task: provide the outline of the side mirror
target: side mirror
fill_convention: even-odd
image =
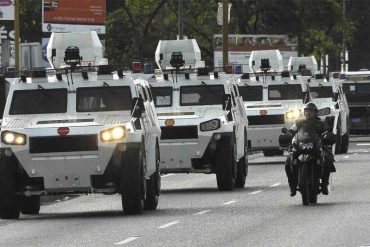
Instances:
[[[330,107],[327,107],[319,110],[317,115],[320,116],[324,116],[330,114],[331,110]]]
[[[338,93],[334,93],[333,98],[332,96],[332,101],[335,102],[338,100],[339,94]]]
[[[142,98],[136,97],[134,99],[133,97],[131,113],[132,117],[136,118],[140,118],[141,117],[143,112],[144,112],[144,103]]]
[[[223,96],[222,105],[222,109],[225,110],[231,110],[231,95],[229,94],[224,94]]]
[[[288,133],[288,129],[285,127],[284,126],[281,130],[281,132],[285,134]]]

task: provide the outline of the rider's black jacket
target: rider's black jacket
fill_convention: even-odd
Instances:
[[[321,137],[322,134],[328,130],[328,127],[326,123],[322,121],[321,120],[320,118],[316,117],[317,118],[309,119],[297,120],[295,123],[288,131],[293,137],[297,134],[301,134],[300,131],[302,130],[310,132],[309,134],[315,135],[316,134]]]

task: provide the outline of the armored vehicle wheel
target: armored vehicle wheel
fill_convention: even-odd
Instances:
[[[338,121],[337,128],[336,140],[335,147],[335,154],[339,154],[342,153],[342,138],[340,128],[341,130],[340,125],[340,121]]]
[[[240,159],[237,164],[237,173],[235,183],[235,187],[239,188],[243,188],[245,186],[246,178],[248,174],[248,162],[247,147],[247,143],[245,142],[244,151],[244,156],[241,158]],[[246,140],[246,133],[245,134],[245,139]]]
[[[282,150],[276,149],[276,150],[274,149],[272,150],[263,150],[263,153],[265,157],[280,156],[284,154],[284,151]]]
[[[1,157],[0,160],[0,219],[18,219],[20,214],[19,202],[19,198],[16,194],[16,165],[12,162],[12,158],[6,157]]]
[[[120,189],[122,200],[122,204],[123,210],[125,214],[142,214],[144,207],[145,193],[146,181],[144,173],[145,163],[144,157],[145,153],[144,144],[142,143],[136,147],[128,147],[122,156],[122,161]]]
[[[147,182],[147,186],[145,204],[144,205],[145,210],[154,210],[157,208],[160,192],[160,186],[161,180],[159,172],[159,149],[157,146],[156,151],[156,172],[151,175],[150,178]]]
[[[349,142],[349,134],[348,132],[342,136],[342,144],[341,151],[342,153],[346,153],[348,152]]]
[[[216,176],[218,189],[221,191],[229,191],[234,190],[236,173],[235,172],[237,164],[236,163],[236,159],[237,153],[235,139],[233,136],[223,136],[218,142],[216,150],[215,160],[216,164]]]
[[[35,196],[29,197],[21,196],[19,202],[20,200],[20,210],[22,214],[32,214],[34,215],[39,214],[40,208],[40,196]]]

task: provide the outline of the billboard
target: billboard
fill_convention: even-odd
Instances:
[[[3,20],[14,20],[14,0],[0,0],[0,21]]]
[[[249,65],[249,59],[250,55],[253,50],[280,50],[281,54],[282,54],[284,67],[286,68],[290,57],[294,56],[298,56],[298,43],[296,38],[291,38],[286,35],[249,35],[238,34],[234,35],[230,35],[228,40],[229,44],[229,64],[234,64],[243,65],[243,72],[250,72]],[[222,55],[222,51],[223,39],[221,34],[217,34],[213,36],[214,58],[214,67],[222,67],[223,63]]]
[[[78,32],[95,31],[99,34],[105,34],[106,5],[106,0],[78,0],[80,1],[72,0],[43,0],[43,32]]]

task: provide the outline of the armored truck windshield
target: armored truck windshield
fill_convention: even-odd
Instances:
[[[370,83],[344,83],[343,86],[344,92],[346,95],[348,102],[366,102],[370,101]]]
[[[89,112],[112,111],[122,111],[131,109],[132,96],[130,87],[126,86],[118,87],[107,86],[105,87],[83,87],[77,88],[76,92],[77,102],[77,112]]]
[[[311,97],[314,98],[331,98],[333,95],[333,91],[331,86],[321,86],[317,87],[310,87]]]
[[[168,107],[172,106],[172,100],[173,94],[172,96],[173,88],[171,87],[151,87],[151,91],[153,96],[155,106],[158,107]]]
[[[67,113],[67,96],[68,92],[66,88],[54,89],[45,89],[40,86],[40,88],[31,90],[18,90],[14,91],[11,103],[9,114],[12,115],[17,115],[40,114],[44,114]]]
[[[243,101],[262,101],[263,99],[263,87],[261,86],[239,86],[239,92],[243,99]]]
[[[291,100],[302,99],[302,94],[303,94],[301,85],[299,84],[287,84],[285,85],[269,85],[268,88],[268,99],[271,100]]]
[[[207,105],[221,105],[224,93],[224,86],[222,85],[199,85],[195,86],[184,86],[180,87],[180,105],[183,106]]]

